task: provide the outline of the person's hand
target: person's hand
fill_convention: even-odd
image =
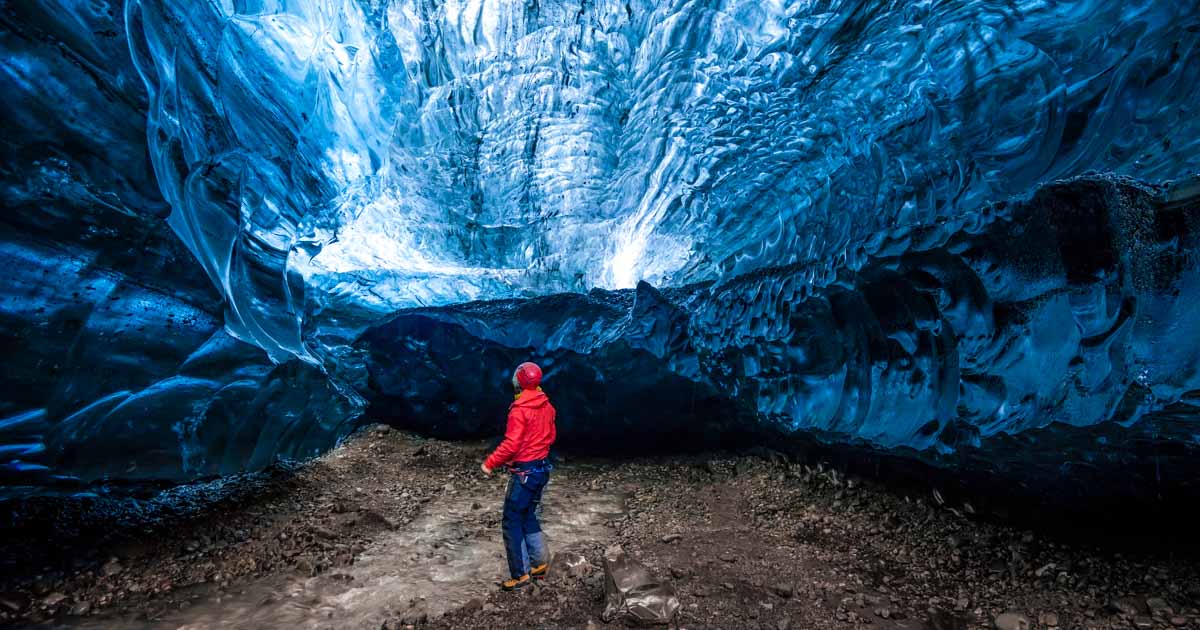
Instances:
[[[484,475],[490,477],[494,471],[487,466],[486,462],[482,463],[480,468]]]

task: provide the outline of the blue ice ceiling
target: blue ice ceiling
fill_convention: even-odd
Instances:
[[[307,354],[300,332],[307,312],[397,308],[576,290],[686,284],[794,262],[843,261],[854,244],[881,230],[932,223],[979,211],[983,204],[1027,192],[1040,182],[1095,169],[1159,180],[1194,171],[1200,163],[1199,73],[1183,71],[1199,59],[1196,8],[1173,2],[507,2],[134,2],[125,7],[134,59],[149,89],[149,151],[176,230],[227,298],[226,326],[273,353]]]
[[[5,142],[2,168],[7,230],[0,256],[11,272],[1,283],[3,339],[13,355],[0,414],[0,459],[12,484],[117,477],[194,477],[321,451],[350,429],[359,413],[453,436],[495,431],[489,400],[506,362],[531,355],[551,363],[563,397],[579,435],[603,435],[612,425],[661,432],[692,429],[720,440],[725,422],[940,453],[1059,422],[1083,426],[1138,423],[1143,414],[1193,397],[1199,340],[1188,322],[1195,281],[1195,202],[1188,186],[1159,186],[1200,172],[1200,57],[1200,7],[1183,1],[607,2],[165,1],[91,2],[15,2],[2,19]],[[639,417],[637,400],[652,394],[615,381],[636,365],[678,404],[679,425]],[[493,299],[521,299],[516,320],[499,306],[468,317],[453,304]],[[1051,238],[1031,263],[1011,229]],[[1081,236],[1064,235],[1071,211],[1098,224]],[[721,422],[692,414],[697,396],[723,415]],[[1118,250],[1098,263],[1082,254],[1094,242]],[[1093,171],[1107,174],[1056,189],[1040,186]],[[1130,228],[1134,219],[1166,231],[1152,236]]]

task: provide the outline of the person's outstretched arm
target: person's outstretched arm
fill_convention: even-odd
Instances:
[[[518,409],[513,408],[509,411],[505,436],[502,442],[485,461],[482,467],[485,473],[489,473],[496,468],[510,462],[518,453],[524,437],[525,425],[525,419]]]

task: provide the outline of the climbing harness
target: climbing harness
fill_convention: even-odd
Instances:
[[[523,486],[525,484],[529,474],[534,473],[549,472],[554,468],[548,457],[544,459],[507,465],[508,471],[516,477]]]

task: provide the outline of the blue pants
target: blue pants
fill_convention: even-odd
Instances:
[[[543,492],[549,480],[550,465],[545,461],[516,465],[517,472],[511,475],[504,504],[502,522],[503,535],[511,577],[516,579],[529,573],[531,561],[534,566],[545,563],[549,560],[539,520]]]

